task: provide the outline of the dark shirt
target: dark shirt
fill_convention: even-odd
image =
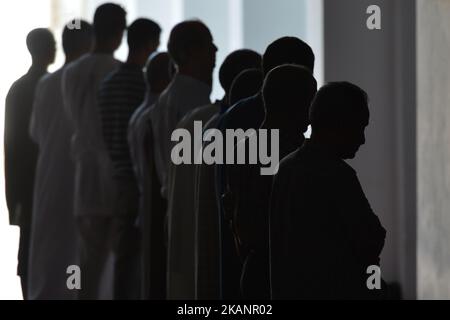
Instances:
[[[4,149],[5,147],[5,168],[6,196],[10,217],[11,224],[25,227],[30,225],[33,195],[35,172],[38,154],[38,147],[32,140],[29,133],[30,121],[36,87],[40,79],[47,73],[45,69],[33,67],[31,67],[28,73],[14,83],[9,92],[6,99]]]
[[[128,128],[130,120],[135,111],[139,108],[145,99],[146,87],[142,68],[136,65],[128,64],[123,64],[120,68],[109,75],[103,82],[99,91],[99,104],[101,121],[103,134],[107,148],[114,166],[114,174],[115,178],[134,179],[134,174],[130,151],[128,143]]]
[[[9,92],[6,99],[5,110],[5,123],[4,140],[5,162],[5,179],[6,199],[9,212],[10,224],[20,226],[21,230],[20,235],[18,273],[23,279],[23,288],[24,296],[27,296],[27,286],[26,281],[29,255],[30,239],[30,231],[32,220],[33,197],[36,168],[38,157],[38,147],[31,138],[29,132],[31,116],[36,88],[39,81],[43,76],[47,74],[46,69],[42,68],[31,67],[28,73],[14,83]]]
[[[241,279],[241,289],[244,299],[270,299],[269,252],[269,224],[270,198],[272,190],[273,176],[262,175],[260,170],[264,167],[260,162],[256,164],[234,165],[228,168],[227,190],[226,194],[228,198],[225,204],[227,215],[231,215],[238,253],[243,264]],[[301,136],[293,137],[280,132],[279,149],[279,159],[281,160],[299,147],[305,139]],[[249,138],[237,144],[240,146],[244,145],[247,160],[249,151]],[[269,139],[268,146],[272,145]]]
[[[369,291],[366,284],[369,276],[366,272],[368,267],[380,263],[379,257],[384,246],[386,232],[379,220],[372,210],[365,196],[355,171],[344,161],[331,154],[317,149],[306,142],[303,147],[286,158],[281,164],[279,172],[274,181],[270,218],[270,236],[272,299],[365,299],[378,298],[383,295],[380,290]]]
[[[236,299],[239,295],[239,286],[234,285],[237,276],[239,279],[240,270],[240,266],[237,260],[233,239],[228,223],[224,217],[222,198],[226,187],[227,181],[226,165],[216,165],[215,172],[217,201],[220,215],[219,221],[220,225],[220,232],[222,240],[222,277],[221,281],[223,290],[223,297],[226,299]],[[252,97],[242,100],[223,114],[219,121],[218,129],[225,135],[226,129],[241,129],[245,131],[249,129],[258,129],[264,121],[265,113],[263,101],[261,92]],[[226,159],[226,153],[224,149],[224,159]]]

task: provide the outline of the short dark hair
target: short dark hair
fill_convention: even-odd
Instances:
[[[313,51],[308,44],[296,37],[283,37],[270,44],[266,50],[263,57],[263,71],[266,76],[275,67],[285,64],[295,64],[303,66],[309,69],[312,74],[314,70],[315,56]]]
[[[29,51],[32,57],[37,58],[42,58],[54,53],[55,49],[55,40],[53,34],[49,29],[42,28],[38,28],[33,30],[27,35],[26,43]]]
[[[172,30],[169,38],[168,49],[170,56],[177,65],[181,66],[188,62],[190,51],[195,48],[205,45],[211,36],[210,30],[208,28],[204,23],[198,20],[189,20],[177,24]]]
[[[346,127],[353,124],[361,124],[368,123],[370,114],[368,106],[368,95],[363,89],[349,82],[332,82],[322,87],[318,92],[312,104],[310,112],[310,119],[314,131],[325,129]]]
[[[107,3],[98,7],[95,12],[94,17],[94,29],[95,35],[98,39],[103,40],[107,40],[113,38],[126,29],[126,16],[127,14],[125,10],[122,6],[112,3]]]
[[[264,82],[263,89],[263,98],[267,114],[280,113],[285,113],[286,109],[285,108],[290,106],[294,101],[303,103],[308,108],[305,113],[307,118],[310,105],[317,91],[317,82],[309,70],[302,66],[290,64],[286,64],[275,68],[269,72]]]
[[[227,94],[230,92],[231,86],[235,78],[243,71],[247,69],[261,68],[262,62],[262,56],[258,53],[252,50],[246,49],[242,49],[233,52],[227,56],[220,69],[219,74],[219,80],[223,89]]]
[[[79,22],[76,28],[67,24],[64,28],[62,35],[62,42],[63,50],[66,55],[76,54],[84,50],[93,44],[94,36],[93,29],[92,25],[87,22],[83,20],[78,20]]]
[[[230,89],[229,102],[230,106],[232,106],[244,99],[255,95],[260,92],[263,84],[264,78],[262,71],[259,67],[258,69],[249,69],[245,70],[238,75],[234,80]]]
[[[128,28],[128,32],[127,39],[130,50],[138,50],[143,48],[150,43],[159,41],[161,33],[161,27],[155,22],[151,20],[142,18],[134,21]]]

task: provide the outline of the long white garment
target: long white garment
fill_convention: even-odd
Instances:
[[[67,66],[63,74],[62,86],[64,106],[74,129],[71,146],[71,154],[75,164],[74,212],[79,221],[79,232],[81,232],[81,266],[83,275],[82,280],[83,289],[80,293],[82,299],[113,299],[114,273],[114,257],[110,249],[115,235],[112,229],[115,225],[113,220],[117,188],[113,179],[113,169],[111,160],[105,146],[101,129],[98,102],[98,93],[100,84],[109,73],[120,66],[120,62],[114,59],[112,55],[100,54],[88,54]]]
[[[67,278],[66,270],[70,266],[79,264],[75,221],[73,213],[74,168],[70,155],[70,142],[72,134],[71,127],[63,108],[61,85],[63,68],[43,78],[37,86],[30,127],[30,135],[39,147],[39,154],[36,172],[32,218],[28,282],[29,280],[28,300],[70,300],[76,298],[76,293],[68,289],[66,284]]]
[[[171,161],[171,145],[172,147],[171,137],[179,122],[185,115],[196,108],[210,104],[211,87],[204,83],[191,77],[181,74],[177,74],[168,87],[161,95],[156,103],[151,115],[153,132],[155,144],[155,163],[159,179],[162,186],[162,196],[167,200],[169,165]]]
[[[168,226],[170,236],[168,246],[168,286],[170,298],[175,299],[195,299],[195,211],[194,202],[195,180],[196,164],[187,164],[175,165],[171,162],[169,167],[168,204]],[[194,121],[205,123],[221,109],[218,103],[196,109],[187,115],[179,124],[177,129],[186,129],[194,138]],[[191,163],[194,163],[194,158],[199,156],[201,145],[201,142],[197,151],[193,145]],[[200,134],[202,134],[202,126],[200,129]]]
[[[98,103],[97,105],[98,92],[101,81],[111,72],[121,64],[111,56],[104,54],[89,54],[68,65],[63,75],[63,94],[64,104],[74,128],[74,134],[72,140],[72,155],[76,165],[75,214],[79,216],[110,216],[114,207],[111,202],[114,189],[114,183],[112,177],[112,166],[110,158],[106,150],[101,130]]]

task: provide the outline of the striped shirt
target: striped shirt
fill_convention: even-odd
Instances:
[[[128,64],[123,64],[120,68],[110,74],[103,82],[100,88],[99,95],[99,105],[102,130],[106,146],[114,166],[114,178],[119,179],[134,179],[134,174],[128,141],[128,125],[133,114],[142,103],[145,97],[146,87],[142,68],[136,65]]]

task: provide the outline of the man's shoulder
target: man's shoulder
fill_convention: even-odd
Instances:
[[[60,82],[62,78],[62,76],[64,72],[64,68],[61,68],[59,69],[53,73],[50,73],[45,75],[40,79],[39,84],[42,85],[49,85]]]
[[[25,74],[21,76],[21,77],[14,81],[10,88],[9,93],[12,94],[18,91],[19,91],[27,85],[30,79],[29,75],[27,74]]]
[[[65,75],[80,74],[88,74],[91,72],[96,72],[96,70],[106,70],[106,72],[110,72],[119,67],[121,63],[113,57],[102,55],[91,54],[87,54],[83,56],[67,65],[64,72]]]
[[[10,88],[7,95],[7,101],[13,99],[23,99],[24,95],[26,96],[30,94],[30,90],[33,89],[37,82],[34,82],[33,77],[31,77],[28,73],[22,76],[13,83]]]
[[[298,176],[314,176],[318,178],[321,177],[330,181],[336,180],[337,181],[343,179],[352,179],[356,174],[355,170],[348,164],[345,161],[333,156],[327,156],[319,152],[317,152],[307,147],[303,146],[285,158],[280,165],[280,170],[285,170],[289,175],[294,173]]]

